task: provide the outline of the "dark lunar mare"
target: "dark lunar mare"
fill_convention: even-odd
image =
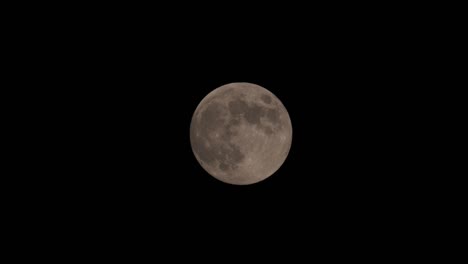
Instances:
[[[229,110],[231,114],[234,118],[239,118],[243,116],[247,122],[251,124],[256,126],[266,134],[271,135],[274,133],[273,128],[261,123],[261,118],[264,117],[268,121],[270,121],[274,128],[282,128],[280,121],[278,109],[274,108],[265,108],[257,104],[249,104],[241,98],[236,98],[236,99],[228,103]],[[271,103],[271,97],[265,94],[260,98],[264,101]]]
[[[244,159],[244,156],[239,147],[231,143],[231,139],[235,132],[231,128],[240,122],[239,118],[232,118],[230,122],[226,125],[226,121],[220,113],[222,113],[227,110],[224,106],[216,102],[209,102],[205,110],[200,115],[200,119],[193,122],[191,129],[191,139],[194,151],[204,163],[212,165],[215,161],[219,161],[219,169],[224,170],[235,169],[238,163]],[[220,134],[222,140],[210,138],[210,131],[221,128]],[[209,142],[209,145],[204,143]]]
[[[281,165],[288,152],[286,148],[290,146],[291,128],[290,120],[285,108],[275,95],[257,85],[246,83],[232,83],[221,87],[204,98],[193,115],[190,130],[190,139],[194,153],[203,168],[213,176],[224,182],[241,185],[254,183],[266,178]],[[242,165],[249,154],[249,162]]]
[[[281,128],[278,108],[266,108],[257,104],[247,103],[241,96],[237,96],[236,98],[228,103],[227,107],[222,104],[215,101],[208,102],[206,108],[200,113],[200,120],[194,116],[196,122],[192,122],[191,135],[193,149],[199,157],[204,163],[212,165],[216,160],[219,164],[219,169],[223,171],[232,170],[236,168],[238,163],[243,160],[245,156],[236,145],[231,142],[232,137],[238,133],[235,128],[239,125],[242,117],[250,124],[255,126],[266,134],[270,135],[274,134],[274,130]],[[210,138],[210,131],[219,130],[220,135],[219,139]],[[272,104],[271,97],[265,94],[260,97],[266,103]],[[271,122],[272,127],[261,122],[262,117]],[[222,116],[228,112],[230,116],[228,121]],[[209,141],[209,144],[204,144]]]
[[[268,104],[272,103],[270,102],[272,101],[271,96],[267,95],[268,94],[263,94],[262,96],[261,94],[261,99],[264,103]]]

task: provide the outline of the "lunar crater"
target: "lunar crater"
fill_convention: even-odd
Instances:
[[[258,182],[268,177],[278,169],[285,160],[291,144],[292,129],[289,117],[282,103],[272,94],[267,90],[257,85],[245,83],[233,83],[220,87],[212,92],[200,103],[195,112],[192,120],[190,136],[192,149],[203,168],[214,177],[227,183],[243,185]],[[290,140],[278,140],[287,136]]]

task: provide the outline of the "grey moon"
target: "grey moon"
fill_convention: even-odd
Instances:
[[[199,103],[192,117],[190,128],[190,141],[193,152],[197,160],[204,170],[215,178],[223,182],[236,185],[246,185],[259,182],[269,177],[279,169],[287,158],[292,142],[292,125],[288,112],[282,103],[273,93],[258,85],[250,83],[229,83],[213,90]]]

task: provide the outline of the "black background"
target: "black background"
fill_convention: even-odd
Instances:
[[[58,207],[63,221],[76,223],[77,233],[97,230],[104,236],[132,236],[153,237],[169,231],[179,234],[195,233],[197,238],[210,234],[222,237],[240,238],[260,233],[269,237],[298,234],[322,237],[324,242],[338,237],[351,239],[364,236],[368,238],[399,231],[400,226],[415,209],[419,199],[413,191],[419,181],[406,166],[413,161],[411,145],[405,144],[412,135],[407,127],[418,120],[408,111],[416,93],[414,79],[418,45],[410,40],[417,30],[378,17],[383,13],[369,14],[365,17],[331,9],[326,13],[303,14],[282,19],[275,15],[258,17],[255,12],[243,12],[242,19],[216,13],[202,19],[169,19],[149,13],[123,14],[104,11],[57,26],[53,19],[54,30],[43,26],[35,41],[48,52],[41,52],[34,66],[44,70],[51,87],[40,91],[54,103],[49,105],[54,130],[48,134],[54,141],[51,176],[41,183],[49,186],[43,195],[51,197],[53,211]],[[248,186],[234,186],[217,181],[202,169],[192,153],[189,138],[190,120],[199,102],[214,89],[230,82],[251,82],[264,87],[276,95],[287,108],[292,121],[293,139],[290,153],[282,167],[267,180]]]

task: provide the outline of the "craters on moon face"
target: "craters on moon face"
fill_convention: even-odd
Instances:
[[[222,115],[221,114],[223,110],[223,108],[221,104],[214,102],[209,103],[207,106],[201,114],[200,116],[199,123],[203,131],[208,131],[212,130],[216,128],[218,123],[222,121],[223,121]]]
[[[272,135],[281,128],[278,109],[270,107],[263,106],[252,101],[247,101],[243,96],[237,96],[230,101],[224,103],[214,100],[208,103],[204,109],[200,109],[199,114],[194,116],[194,123],[192,123],[191,134],[193,148],[199,158],[202,162],[211,166],[217,166],[222,171],[233,170],[237,168],[237,164],[243,161],[245,156],[237,145],[232,142],[232,138],[239,133],[238,129],[242,122],[251,125],[268,136]],[[269,102],[271,103],[271,97],[267,95]]]
[[[236,120],[245,120],[249,124],[254,126],[261,131],[268,135],[274,134],[274,131],[280,130],[282,127],[280,120],[280,114],[277,106],[266,106],[258,103],[254,101],[248,101],[241,97],[236,98],[228,103],[229,108],[230,116]],[[265,94],[261,94],[260,98],[263,102],[268,104],[272,104],[272,96]]]
[[[190,131],[192,149],[201,165],[212,175],[231,183],[244,184],[246,179],[241,180],[242,177],[252,177],[251,182],[257,181],[271,175],[271,169],[279,165],[275,163],[266,162],[261,156],[270,155],[279,161],[278,153],[287,147],[288,141],[282,140],[290,135],[290,121],[283,105],[273,94],[261,87],[252,84],[236,83],[223,86],[209,94],[199,105],[193,116]],[[254,176],[245,176],[252,172],[259,175]]]
[[[202,162],[210,166],[217,165],[220,170],[224,171],[237,169],[237,164],[244,160],[244,155],[238,146],[232,143],[232,138],[236,133],[235,126],[237,126],[240,122],[239,118],[226,118],[228,112],[226,107],[222,104],[215,101],[209,103],[205,109],[200,112],[198,119],[194,117],[191,129],[191,140],[193,148],[196,154]]]

